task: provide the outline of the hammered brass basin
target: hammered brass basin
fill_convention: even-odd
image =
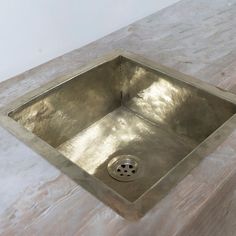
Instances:
[[[124,53],[109,57],[105,57],[88,68],[80,71],[75,77],[61,78],[32,93],[10,105],[7,114],[12,123],[8,127],[12,132],[78,183],[123,216],[129,219],[136,219],[142,216],[193,168],[224,136],[227,132],[233,129],[234,125],[232,118],[236,111],[235,96],[227,93],[204,83],[139,57]]]

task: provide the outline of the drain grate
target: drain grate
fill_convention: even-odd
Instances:
[[[122,181],[132,181],[136,179],[139,175],[139,169],[140,171],[139,164],[139,160],[136,156],[130,155],[119,155],[121,156],[117,156],[111,159],[107,167],[109,175],[114,178],[117,180]]]

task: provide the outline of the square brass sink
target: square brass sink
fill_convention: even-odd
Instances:
[[[166,194],[175,185],[208,154],[214,150],[235,128],[236,96],[226,92],[195,79],[150,61],[139,56],[124,52],[106,56],[80,70],[76,75],[57,79],[41,88],[26,95],[10,104],[1,111],[1,124],[67,175],[121,215],[128,219],[133,220],[140,218]]]

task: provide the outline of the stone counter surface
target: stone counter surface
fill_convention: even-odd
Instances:
[[[140,220],[136,222],[130,222],[122,218],[47,162],[41,157],[0,126],[0,235],[61,235],[65,236],[78,235],[88,236],[93,235],[109,236],[114,235],[124,236],[141,235],[154,236],[236,236],[236,130],[212,153],[208,156],[162,200]],[[84,65],[115,49],[124,49],[185,73],[226,90],[236,91],[236,0],[184,0],[163,10],[141,20],[84,47],[71,52],[4,82],[0,83],[0,107],[28,92],[58,77],[73,73]]]

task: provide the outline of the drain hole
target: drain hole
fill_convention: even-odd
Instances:
[[[107,167],[108,171],[109,174],[114,178],[121,181],[132,181],[138,178],[139,176],[141,166],[139,169],[139,160],[136,156],[128,155],[121,155],[116,157],[115,157],[110,160]]]

